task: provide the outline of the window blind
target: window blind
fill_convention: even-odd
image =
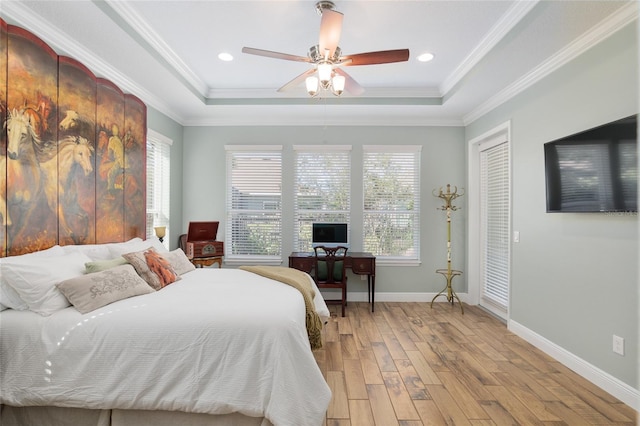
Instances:
[[[154,227],[163,226],[167,228],[165,240],[166,244],[170,246],[170,152],[172,141],[169,139],[149,129],[147,136],[147,203],[146,212],[147,216],[146,225],[146,234],[147,238],[155,236]]]
[[[363,249],[381,258],[405,260],[419,260],[420,250],[420,146],[363,146],[363,192],[364,196],[363,217]]]
[[[482,298],[504,312],[507,311],[509,296],[509,257],[510,219],[509,215],[510,203],[509,160],[508,143],[504,142],[480,151],[481,197],[481,216],[483,264],[482,279]]]
[[[295,185],[294,218],[295,227],[294,236],[294,246],[297,251],[312,251],[312,222],[337,222],[349,224],[350,220],[351,186],[350,174],[351,170],[351,147],[339,145],[308,146],[294,146],[295,156]]]
[[[282,159],[281,146],[227,146],[227,181],[226,185],[227,195],[226,252],[226,262],[236,259],[279,260],[282,254],[282,234],[281,230],[282,210]]]

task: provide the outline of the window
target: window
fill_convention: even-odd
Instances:
[[[363,193],[364,197],[363,216],[363,250],[372,253],[384,261],[418,261],[420,244],[420,146],[363,146]]]
[[[255,262],[280,262],[282,255],[282,234],[281,230],[282,210],[282,146],[225,146],[227,166],[227,207],[225,261],[230,262],[236,261],[241,262],[250,259]]]
[[[165,226],[167,230],[164,241],[165,245],[170,246],[169,236],[171,235],[169,231],[170,219],[170,150],[172,141],[164,136],[150,129],[147,134],[147,209],[146,234],[147,238],[155,236],[154,227],[161,226]]]
[[[332,145],[310,146],[294,146],[295,156],[295,217],[294,246],[297,251],[312,251],[312,222],[333,222],[350,223],[350,200],[351,146]]]

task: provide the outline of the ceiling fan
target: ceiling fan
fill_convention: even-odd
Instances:
[[[279,88],[277,92],[283,92],[293,88],[305,81],[308,93],[312,96],[317,95],[321,89],[329,90],[338,97],[345,90],[353,95],[360,95],[365,91],[354,79],[340,67],[345,66],[372,65],[407,61],[409,57],[409,49],[386,50],[347,55],[343,55],[338,43],[340,38],[343,18],[343,14],[335,10],[335,4],[331,1],[322,0],[317,2],[315,6],[316,10],[321,16],[319,43],[311,47],[306,57],[247,47],[243,47],[242,52],[250,54],[286,60],[310,63],[314,66]]]

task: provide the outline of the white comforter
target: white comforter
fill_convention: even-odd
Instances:
[[[242,270],[206,268],[184,274],[181,280],[157,292],[120,301],[84,315],[71,307],[46,317],[27,311],[6,310],[0,313],[0,403],[17,406],[50,405],[70,407],[166,410],[218,414],[236,412],[269,419],[274,425],[320,425],[332,395],[312,354],[305,328],[305,309],[302,295],[292,287]],[[329,315],[319,293],[315,299],[321,315]]]

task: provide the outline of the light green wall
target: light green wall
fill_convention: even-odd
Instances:
[[[148,107],[147,122],[148,127],[173,141],[170,153],[171,158],[170,175],[170,223],[168,236],[171,250],[178,246],[178,237],[182,231],[183,179],[183,126],[153,108]]]
[[[638,113],[638,45],[635,25],[633,23],[524,92],[467,127],[466,139],[471,140],[499,124],[511,120],[512,138],[512,210],[513,230],[520,231],[520,242],[512,245],[511,296],[510,319],[520,324],[631,386],[638,388],[638,215],[546,213],[543,143],[627,116]],[[622,357],[612,352],[612,334],[624,337],[626,354]]]
[[[187,127],[184,133],[184,165],[183,230],[192,220],[221,220],[221,226],[218,238],[224,240],[225,208],[225,145],[242,144],[258,144],[283,145],[283,264],[288,265],[288,255],[293,249],[293,145],[311,144],[352,145],[352,201],[351,246],[353,251],[360,251],[362,219],[360,214],[362,202],[362,144],[387,144],[422,145],[421,170],[421,263],[418,267],[377,266],[376,292],[438,292],[445,285],[444,279],[435,273],[435,269],[446,267],[446,215],[437,209],[442,203],[430,193],[433,189],[448,184],[465,186],[464,131],[461,127],[332,127],[325,130],[321,127],[249,127]],[[462,209],[453,214],[453,267],[460,269],[465,263],[465,197],[461,197],[458,204]],[[350,280],[350,291],[366,291],[366,284],[355,277]],[[465,279],[458,281],[460,291],[466,291]]]

